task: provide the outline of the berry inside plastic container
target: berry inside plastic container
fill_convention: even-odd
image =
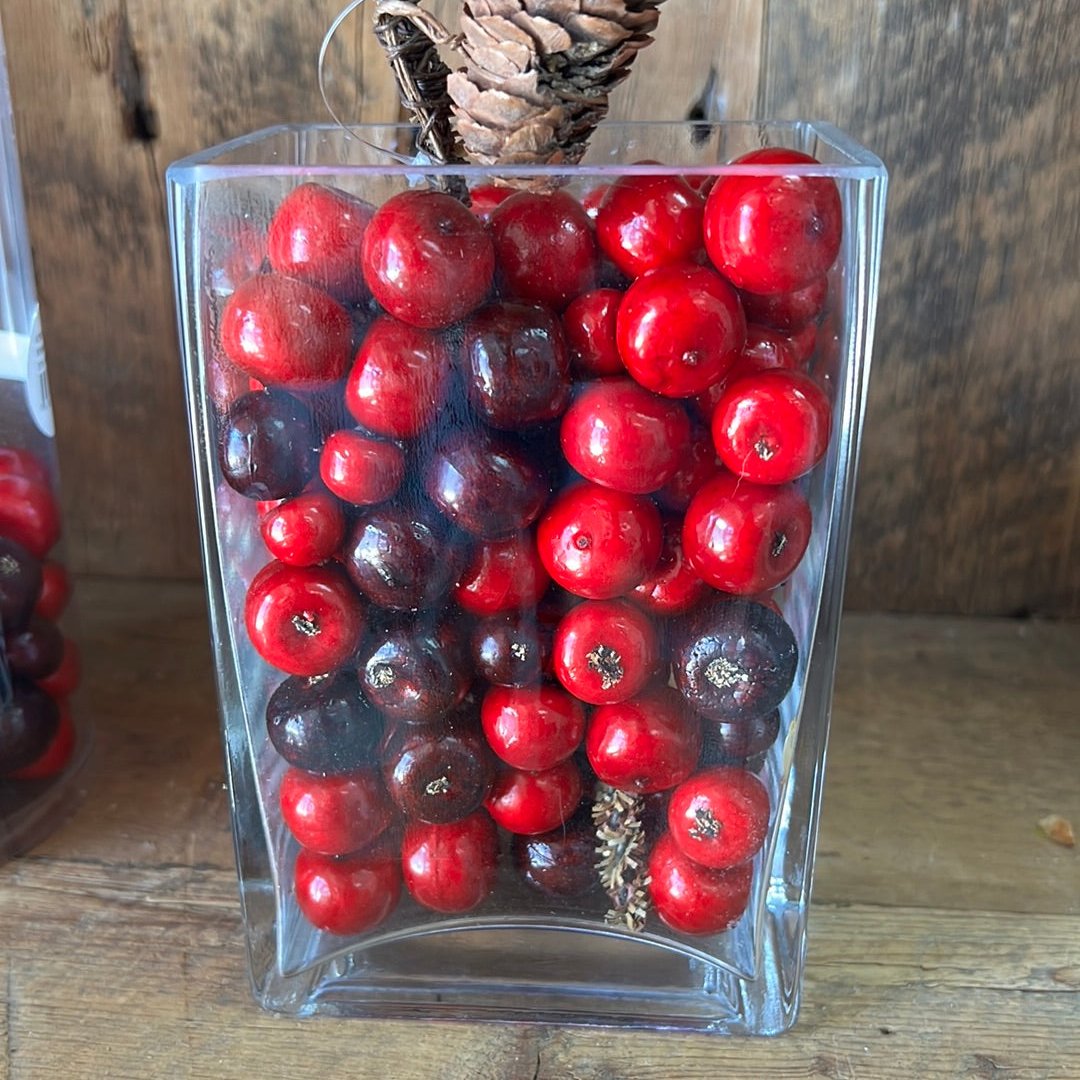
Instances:
[[[252,980],[260,1004],[283,1013],[491,1018],[773,1034],[797,1015],[851,499],[873,324],[885,181],[881,162],[826,124],[602,124],[583,163],[570,169],[394,166],[334,126],[274,127],[171,166],[170,209],[205,562]],[[406,145],[409,129],[367,128],[374,146]]]

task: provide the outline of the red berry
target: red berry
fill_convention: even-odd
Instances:
[[[475,626],[471,637],[472,657],[478,675],[495,685],[510,687],[535,686],[543,676],[551,671],[552,634],[534,609],[502,613],[480,620]]]
[[[512,843],[512,858],[515,866],[529,886],[547,895],[557,897],[578,897],[599,890],[599,878],[595,868],[597,840],[596,832],[588,814],[578,814],[563,825],[547,833],[532,836],[514,835]]]
[[[81,675],[81,659],[78,647],[71,639],[64,637],[62,641],[62,651],[60,663],[50,674],[36,680],[37,685],[56,700],[64,699],[71,695],[80,683]]]
[[[0,477],[13,476],[25,478],[47,488],[51,487],[52,481],[48,467],[37,455],[26,449],[0,445]]]
[[[504,201],[515,194],[515,189],[495,184],[483,184],[472,188],[470,192],[470,208],[472,212],[479,220],[487,222],[495,208]]]
[[[546,570],[557,583],[574,594],[592,599],[609,599],[623,594],[637,586],[654,567],[659,557],[662,540],[662,525],[659,513],[649,498],[618,492],[586,482],[565,490],[553,500],[537,528],[537,546]]]
[[[691,432],[686,448],[675,471],[664,486],[655,495],[664,508],[675,511],[684,511],[697,491],[722,468],[710,433],[706,428],[695,425]]]
[[[342,430],[332,433],[326,440],[321,453],[319,467],[320,475],[329,490],[345,501],[357,505],[376,504],[392,497],[401,485],[405,470],[405,456],[399,445],[391,441],[370,436],[361,431]]]
[[[601,706],[593,711],[586,733],[585,746],[589,762],[599,779],[619,789],[645,794],[667,790],[684,781],[695,768],[702,746],[701,723],[672,688],[660,684],[629,700]]]
[[[705,208],[704,224],[705,246],[712,264],[740,289],[759,294],[791,293],[812,283],[829,269],[839,253],[842,225],[842,209],[836,183],[829,177],[791,176],[723,175],[711,190]],[[768,148],[742,156],[733,164],[770,166],[818,164],[813,157],[791,150]]]
[[[623,293],[617,289],[603,288],[582,294],[572,301],[563,314],[562,323],[572,365],[578,374],[584,376],[618,375],[625,372],[616,341],[616,317]]]
[[[477,545],[468,566],[454,589],[454,600],[467,611],[480,616],[492,615],[500,612],[534,607],[547,589],[550,579],[542,563],[531,532],[520,532],[506,539],[483,542]]]
[[[61,528],[59,508],[50,488],[26,476],[11,473],[0,476],[0,534],[20,545],[38,559],[43,559],[59,539]]]
[[[690,432],[689,419],[680,404],[653,395],[630,378],[600,380],[587,385],[564,415],[561,428],[561,443],[566,459],[574,469],[587,479],[606,487],[635,494],[645,494],[661,487],[672,477],[686,453]]]
[[[626,292],[617,316],[617,338],[620,355],[630,374],[646,388],[669,397],[685,397],[698,393],[722,377],[738,357],[746,338],[745,319],[737,295],[726,281],[709,268],[683,264],[658,269],[637,280]]]
[[[805,368],[814,354],[819,336],[818,324],[811,322],[798,330],[791,332],[790,336],[786,339],[794,359],[796,368]]]
[[[452,197],[439,191],[406,191],[390,198],[376,211],[365,232],[362,255],[364,278],[376,300],[394,317],[415,327],[442,328],[459,320],[481,303],[490,289],[495,265],[494,247],[486,229],[469,210]]]
[[[302,849],[297,856],[293,878],[298,905],[305,916],[316,928],[340,935],[353,935],[371,929],[383,921],[397,905],[401,888],[401,873],[398,861],[382,850],[335,858]]]
[[[575,607],[564,616],[556,630],[553,648],[553,665],[557,679],[576,697],[592,705],[623,701],[637,693],[649,680],[659,662],[659,642],[651,621],[640,609],[621,599],[585,602]]]
[[[279,794],[282,819],[302,847],[324,855],[341,856],[366,848],[380,836],[393,819],[393,808],[376,771],[370,767],[342,775],[318,776],[291,768],[282,777]]]
[[[491,214],[490,227],[505,294],[517,299],[545,304],[561,311],[575,296],[592,288],[597,270],[597,252],[591,224],[586,212],[573,197],[560,190],[549,194],[520,191],[499,204]]]
[[[798,362],[795,348],[791,339],[780,332],[766,326],[749,324],[747,328],[747,338],[742,355],[727,376],[729,384],[737,375],[736,370],[746,365],[749,370],[758,371],[772,369],[794,369]]]
[[[811,530],[811,512],[804,496],[792,485],[758,485],[724,470],[698,491],[687,510],[683,530],[683,547],[691,565],[706,582],[718,589],[745,596],[771,589],[789,577],[805,553]]]
[[[345,393],[346,406],[357,422],[370,431],[396,438],[411,438],[423,431],[436,416],[446,397],[451,365],[449,350],[441,336],[385,316],[376,320],[367,331],[349,375]]]
[[[714,869],[724,869],[748,861],[761,848],[768,830],[770,807],[768,794],[762,783],[751,773],[739,768],[722,766],[701,771],[680,784],[672,794],[668,807],[669,834],[683,854],[698,864]]]
[[[339,190],[314,183],[305,183],[290,192],[281,202],[270,224],[267,239],[267,254],[272,267],[280,274],[305,280],[348,302],[356,302],[366,295],[361,269],[361,249],[365,230],[374,212],[374,207]]]
[[[817,321],[824,309],[828,292],[828,278],[823,275],[806,285],[791,292],[781,292],[769,295],[762,295],[743,291],[740,295],[749,322],[775,328],[786,333],[794,333]]]
[[[41,617],[57,621],[66,608],[71,596],[72,587],[70,577],[64,565],[52,560],[45,560],[42,565],[42,580],[41,589],[34,610]]]
[[[405,883],[413,898],[423,906],[442,913],[458,913],[470,910],[487,898],[495,884],[498,854],[498,839],[494,825],[486,813],[478,811],[463,819],[446,824],[412,823],[407,827],[402,845],[402,866]]]
[[[76,732],[67,701],[58,701],[59,722],[54,734],[39,756],[28,764],[16,770],[4,773],[5,779],[24,780],[41,780],[61,774],[72,758],[76,742]]]
[[[621,271],[633,278],[657,268],[691,260],[700,252],[703,240],[702,221],[704,202],[683,178],[673,175],[638,175],[622,177],[610,186],[596,215],[597,238],[602,249]]]
[[[13,682],[11,700],[0,706],[0,776],[31,765],[45,753],[56,735],[62,711],[56,702],[32,683],[16,678]]]
[[[5,628],[9,633],[24,629],[32,614],[37,614],[43,587],[44,573],[43,564],[23,546],[0,535],[0,632]]]
[[[545,684],[521,689],[493,686],[485,695],[481,708],[481,720],[488,743],[501,760],[519,770],[539,771],[551,768],[567,758],[578,748],[585,730],[585,710],[581,703],[564,691],[552,685]]]
[[[784,484],[802,476],[821,460],[827,450],[831,424],[831,409],[824,391],[807,375],[795,371],[768,370],[742,378],[728,386],[713,415],[712,432],[718,455],[731,471],[757,484]]]
[[[565,823],[574,813],[581,801],[583,790],[583,782],[579,768],[572,759],[567,759],[547,770],[533,773],[509,768],[497,777],[485,805],[497,824],[511,833],[533,835],[547,832]]]
[[[11,674],[35,681],[39,681],[57,672],[64,658],[65,646],[64,639],[55,623],[37,616],[32,616],[26,626],[20,629],[12,629],[3,635],[4,648],[0,655],[4,655]]]
[[[263,568],[250,585],[245,604],[245,622],[250,639],[258,652],[268,663],[290,674],[310,676],[327,673],[340,666],[356,652],[366,621],[359,599],[342,571],[335,566],[293,567],[274,562]]]
[[[321,492],[314,492],[283,501],[261,518],[260,531],[267,549],[280,562],[296,566],[309,566],[326,561],[337,551],[344,537],[345,521],[340,505],[334,497]]]
[[[748,864],[724,870],[712,870],[697,864],[683,855],[669,834],[664,834],[656,843],[649,857],[650,894],[658,915],[668,925],[677,931],[689,934],[716,934],[728,929],[736,923],[747,907],[752,880],[752,867]]]
[[[627,597],[654,616],[668,617],[685,613],[693,608],[708,590],[708,586],[691,567],[685,556],[682,545],[681,524],[669,520],[665,525],[664,542],[659,560],[654,569]]]
[[[221,345],[228,359],[239,368],[262,383],[294,389],[309,389],[340,379],[348,368],[352,337],[352,323],[346,310],[324,291],[305,282],[273,274],[255,276],[239,286],[226,302],[221,321]]]

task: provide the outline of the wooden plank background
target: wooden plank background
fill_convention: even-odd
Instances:
[[[1080,188],[1076,183],[1080,154],[1080,27],[1070,0],[1009,5],[950,0],[930,6],[913,0],[668,0],[657,39],[617,98],[616,116],[684,117],[715,70],[712,110],[721,116],[807,116],[835,121],[880,153],[892,171],[892,192],[875,364],[848,590],[849,606],[867,609],[1080,615]],[[59,428],[71,562],[81,571],[188,578],[199,573],[163,211],[162,172],[172,158],[273,121],[323,119],[312,59],[340,0],[80,0],[0,0]],[[395,99],[376,51],[356,19],[343,33],[335,62],[359,77],[339,100],[357,118],[384,119],[396,113]]]

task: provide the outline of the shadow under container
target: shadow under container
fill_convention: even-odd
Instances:
[[[844,572],[875,309],[886,180],[881,162],[830,125],[795,123],[602,124],[583,163],[571,168],[395,165],[379,146],[408,154],[414,131],[392,126],[359,128],[360,140],[331,125],[273,127],[174,163],[167,172],[177,291],[210,615],[251,978],[260,1006],[289,1014],[511,1020],[761,1034],[782,1032],[794,1022],[799,1004]],[[301,185],[329,186],[377,208],[404,191],[441,189],[488,199],[496,177],[517,187],[567,193],[594,215],[605,187],[627,177],[678,177],[703,192],[720,177],[825,177],[835,185],[844,222],[838,255],[827,272],[827,299],[801,340],[817,339],[802,367],[825,393],[832,413],[832,434],[820,463],[794,484],[813,516],[805,553],[795,570],[768,598],[797,645],[789,689],[778,706],[779,731],[766,749],[734,761],[719,725],[681,704],[702,734],[695,773],[720,766],[752,771],[769,797],[768,830],[751,860],[745,911],[724,932],[687,935],[649,913],[638,933],[604,921],[610,900],[600,891],[572,899],[531,888],[520,873],[522,840],[499,828],[483,874],[494,874],[492,891],[470,910],[442,913],[419,903],[398,880],[402,832],[421,827],[390,812],[365,850],[389,861],[398,900],[375,924],[355,933],[317,929],[297,902],[293,873],[300,848],[283,817],[278,791],[289,767],[268,735],[267,706],[285,677],[254,647],[245,622],[245,605],[269,556],[260,524],[275,504],[242,495],[223,476],[221,447],[240,399],[264,388],[223,354],[229,298],[254,275],[274,274],[265,240],[278,206]],[[435,415],[416,437],[397,440],[405,475],[388,506],[406,504],[442,533],[430,577],[453,565],[455,574],[412,612],[385,612],[349,564],[348,541],[330,557],[328,572],[349,583],[367,628],[343,664],[358,697],[378,697],[377,652],[401,625],[452,628],[461,643],[476,629],[457,576],[482,544],[430,482],[432,462],[453,438],[511,439],[546,476],[542,519],[575,475],[561,456],[558,422],[491,435],[468,326],[439,327],[452,367]],[[329,386],[291,388],[310,427],[314,454],[334,429],[355,430],[344,371]],[[678,617],[649,616],[665,648],[660,680],[676,686],[680,673],[667,664],[697,614],[724,600],[711,588]],[[388,733],[368,738],[370,759],[352,766],[381,782],[392,731],[404,727],[394,708],[355,707]],[[342,302],[351,320],[349,367],[373,325],[388,318],[363,287]],[[563,619],[577,598],[550,594],[527,601],[517,619],[541,632],[553,616]],[[468,668],[469,692],[455,712],[475,734],[487,683],[473,672],[468,648],[456,648],[456,662]],[[749,151],[776,146],[809,153],[817,165],[728,164]],[[582,780],[585,819],[598,783],[580,743],[569,761]],[[649,846],[666,828],[662,795],[641,811]],[[372,516],[370,506],[341,505],[347,533]],[[599,282],[625,291],[631,281],[601,262]],[[703,431],[705,419],[691,398],[669,398]],[[575,360],[569,376],[573,396],[591,379]],[[495,272],[493,294],[510,289],[504,268]],[[605,706],[583,710],[592,725]],[[427,718],[434,743],[444,729]],[[535,537],[535,513],[523,527]],[[635,497],[660,505],[662,496]]]

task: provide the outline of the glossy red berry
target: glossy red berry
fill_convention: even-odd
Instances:
[[[690,422],[682,405],[652,394],[630,378],[599,380],[587,385],[567,410],[561,425],[561,443],[565,457],[572,467],[585,478],[603,486],[635,494],[643,494],[657,490],[671,479],[685,455],[690,434]]]
[[[538,553],[534,538],[530,532],[519,532],[505,539],[488,541],[477,544],[468,565],[455,586],[454,599],[466,611],[479,616],[493,615],[501,612],[534,607],[546,591],[550,580]]]
[[[580,804],[584,789],[581,773],[573,759],[567,759],[547,770],[536,772],[507,769],[498,775],[485,804],[491,816],[497,824],[511,833],[531,835],[545,833],[562,825],[574,814]]]
[[[61,658],[55,669],[45,676],[37,679],[37,685],[57,701],[68,698],[77,688],[81,679],[81,655],[76,643],[67,637],[62,637]]]
[[[481,704],[481,721],[487,742],[502,761],[517,769],[535,772],[549,769],[566,759],[578,748],[585,730],[585,710],[581,702],[556,686],[544,684],[525,688],[490,687]]]
[[[494,247],[486,228],[465,206],[447,194],[428,190],[405,191],[388,199],[374,214],[364,235],[362,254],[363,276],[376,300],[394,317],[413,326],[432,329],[446,327],[464,317],[484,300],[491,286],[495,265]]]
[[[360,347],[346,384],[345,403],[350,413],[360,425],[372,432],[394,438],[413,438],[430,424],[445,401],[450,374],[450,354],[443,337],[384,315],[371,324]]]
[[[662,524],[658,510],[647,497],[627,494],[585,482],[564,491],[553,500],[538,526],[537,545],[544,566],[555,582],[574,594],[591,599],[609,599],[623,594],[637,586],[655,566],[660,554],[662,539]]]
[[[47,488],[51,487],[52,483],[50,472],[44,461],[31,451],[20,447],[0,446],[0,477],[13,476],[23,477]]]
[[[676,691],[663,685],[652,688],[626,701],[601,706],[593,711],[586,733],[585,746],[589,762],[599,779],[619,789],[645,794],[667,790],[684,781],[696,767],[702,744],[701,724]]]
[[[748,906],[752,877],[752,866],[746,864],[723,870],[713,870],[700,865],[683,855],[670,835],[665,832],[656,843],[649,857],[650,893],[656,912],[667,925],[679,932],[696,935],[720,933],[736,924]]]
[[[393,808],[377,772],[372,767],[345,774],[325,777],[290,768],[283,776],[279,791],[279,801],[283,820],[301,846],[324,855],[341,856],[366,848],[380,836],[393,819]]]
[[[321,492],[314,492],[283,501],[260,519],[260,531],[267,549],[278,561],[295,566],[310,566],[326,561],[338,550],[344,537],[345,521],[339,502],[332,496]]]
[[[808,376],[799,372],[773,369],[753,374],[729,384],[712,417],[712,434],[717,453],[728,469],[747,480],[760,484],[785,484],[809,472],[825,455],[831,430],[831,408],[824,391]]]
[[[499,429],[514,430],[557,418],[565,409],[570,397],[569,359],[561,323],[551,310],[536,304],[497,302],[486,306],[469,318],[463,326],[463,376],[467,398],[474,411],[488,424]]]
[[[6,704],[0,704],[0,775],[7,775],[36,762],[47,749],[57,733],[60,723],[61,712],[56,702],[33,684],[16,678],[12,683],[12,697]]]
[[[504,294],[515,299],[540,303],[561,311],[574,297],[593,288],[597,267],[597,251],[591,223],[583,207],[566,192],[556,190],[550,193],[518,192],[499,204],[490,215],[490,226]]]
[[[749,322],[775,328],[785,333],[792,334],[817,321],[824,309],[828,293],[828,278],[823,274],[806,285],[793,291],[762,295],[744,291],[739,293]]]
[[[751,859],[761,847],[767,834],[770,810],[769,797],[764,785],[751,773],[735,767],[717,767],[699,772],[679,785],[672,794],[668,808],[669,834],[683,854],[698,864],[714,869],[725,869]]]
[[[692,609],[709,592],[709,587],[692,568],[686,558],[682,546],[681,523],[669,520],[665,525],[664,539],[660,557],[655,567],[627,597],[652,616],[667,617],[683,614]]]
[[[686,447],[675,471],[667,482],[656,494],[657,501],[667,510],[680,512],[685,510],[698,490],[720,470],[721,464],[715,450],[710,430],[694,423]]]
[[[795,367],[799,369],[805,369],[809,364],[817,348],[819,336],[819,329],[816,323],[810,322],[798,330],[792,331],[786,339],[795,361]]]
[[[670,397],[686,397],[700,392],[724,376],[739,354],[747,338],[745,318],[735,290],[719,275],[707,267],[679,264],[659,269],[637,280],[627,291],[617,315],[617,343],[624,364],[632,376],[649,390]]]
[[[14,473],[0,476],[0,534],[24,548],[35,558],[41,560],[54,547],[60,536],[61,524],[59,508],[50,488],[33,479]]]
[[[483,619],[476,624],[471,639],[473,661],[478,675],[496,686],[517,687],[534,686],[551,668],[552,633],[538,618],[534,610],[506,612]]]
[[[360,600],[343,572],[334,566],[293,567],[274,562],[260,571],[249,588],[245,604],[245,624],[255,650],[270,664],[292,675],[313,676],[329,672],[339,667],[355,653],[366,623]]]
[[[405,470],[405,456],[400,446],[395,442],[371,436],[361,431],[343,430],[334,432],[326,439],[320,455],[319,468],[321,479],[328,489],[344,501],[356,505],[368,505],[382,502],[392,497],[401,485]]]
[[[470,190],[470,210],[480,221],[488,222],[492,213],[498,205],[515,194],[514,188],[493,184],[480,184]]]
[[[788,578],[801,560],[809,542],[811,527],[811,513],[805,497],[792,485],[760,485],[743,479],[725,470],[721,472],[698,491],[686,512],[683,530],[683,547],[691,565],[704,580],[717,589],[745,596],[771,589]]]
[[[512,838],[512,857],[515,866],[527,884],[545,895],[558,898],[579,897],[599,890],[599,878],[595,868],[597,840],[595,829],[588,814],[579,813],[562,826],[543,834],[530,836],[518,834]]]
[[[221,319],[221,344],[227,358],[236,366],[262,383],[289,389],[309,389],[341,379],[347,371],[351,353],[352,323],[347,311],[325,291],[306,282],[273,274],[255,276],[239,286],[226,302]]]
[[[482,809],[461,820],[446,824],[410,823],[406,829],[402,845],[402,866],[405,883],[412,897],[423,906],[447,914],[468,911],[487,898],[495,884],[498,854],[498,838],[492,819]]]
[[[35,681],[39,681],[55,673],[60,666],[64,656],[64,638],[55,623],[33,615],[25,627],[4,633],[4,647],[3,654],[12,675]]]
[[[572,301],[563,314],[562,323],[572,367],[578,375],[587,377],[624,374],[625,370],[616,341],[616,320],[623,293],[615,288],[601,288],[582,294]]]
[[[747,338],[742,355],[727,376],[729,385],[738,375],[738,371],[745,365],[747,372],[774,369],[794,370],[799,362],[796,351],[791,339],[780,332],[769,327],[755,324],[747,324]]]
[[[691,260],[700,253],[703,243],[702,224],[704,201],[683,178],[675,175],[637,175],[620,177],[608,189],[596,215],[597,238],[604,252],[619,269],[632,278],[657,268]]]
[[[46,779],[59,775],[67,766],[73,757],[77,739],[77,735],[69,707],[66,701],[58,701],[59,715],[59,722],[54,734],[39,756],[23,767],[3,774],[7,779],[28,781]]]
[[[64,565],[56,561],[47,559],[41,564],[42,578],[41,589],[34,610],[40,616],[54,621],[58,620],[66,608],[71,597],[72,587],[70,577]]]
[[[0,535],[0,628],[5,628],[10,632],[23,629],[40,602],[39,598],[43,588],[43,564],[23,546],[5,537]]]
[[[585,602],[576,606],[563,617],[556,631],[553,646],[553,665],[556,676],[565,688],[576,697],[592,705],[624,701],[642,689],[652,676],[659,659],[659,642],[651,620],[637,607],[622,599]]]
[[[836,183],[829,177],[807,177],[794,173],[785,176],[726,175],[719,178],[707,198],[704,220],[705,248],[714,266],[740,289],[759,294],[772,294],[795,291],[812,283],[826,272],[838,256],[842,227],[842,209]],[[801,166],[818,164],[813,157],[791,150],[769,148],[749,153],[736,160],[735,165]]]
[[[291,191],[280,203],[270,224],[267,236],[267,253],[271,266],[280,274],[308,281],[344,301],[355,302],[367,295],[361,271],[361,251],[364,232],[374,212],[374,207],[342,191],[316,183],[305,183]]]
[[[398,860],[385,851],[377,850],[336,858],[305,850],[300,851],[296,860],[293,877],[298,906],[309,922],[319,929],[339,935],[354,935],[373,928],[383,921],[397,905],[401,889],[401,872]]]
[[[777,739],[780,729],[780,716],[777,708],[767,713],[740,720],[713,721],[703,725],[704,739],[700,762],[701,766],[718,765],[737,765],[746,767],[748,762],[759,760],[767,752]],[[759,770],[751,768],[752,773]]]

